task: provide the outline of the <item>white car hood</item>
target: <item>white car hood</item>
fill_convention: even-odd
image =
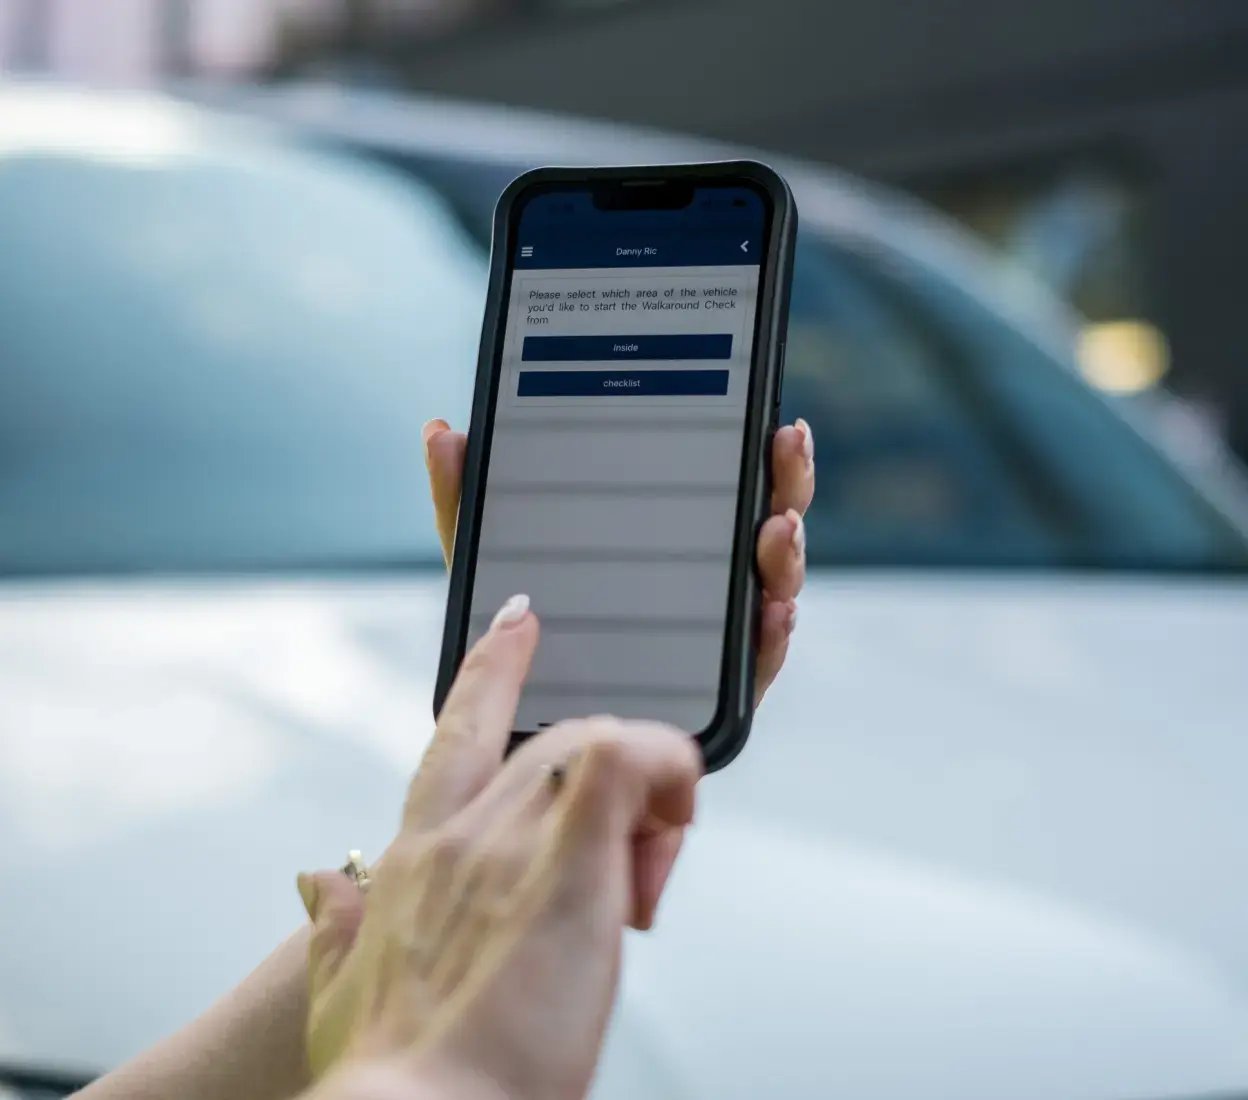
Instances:
[[[704,785],[698,821],[653,935],[629,939],[624,997],[596,1094],[603,1100],[784,1097],[1161,1098],[1248,1087],[1248,728],[1248,585],[1137,580],[1116,582],[819,574],[811,581],[786,673],[764,705],[745,755]],[[335,864],[349,846],[376,853],[392,833],[406,780],[427,741],[444,591],[433,575],[402,581],[155,583],[6,586],[0,594],[0,905],[0,1059],[104,1068],[168,1031],[234,982],[302,917],[292,884],[296,870]]]

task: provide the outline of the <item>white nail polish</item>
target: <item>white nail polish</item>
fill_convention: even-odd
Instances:
[[[798,418],[794,424],[800,434],[802,442],[802,453],[807,460],[813,459],[814,451],[813,434],[807,422],[802,418]]]
[[[517,594],[510,597],[497,612],[491,624],[491,630],[516,624],[523,619],[528,612],[530,605],[530,600],[527,594]]]
[[[791,509],[787,512],[787,516],[794,525],[791,537],[791,541],[794,552],[800,557],[804,554],[806,543],[806,536],[802,517],[796,510]]]
[[[793,604],[789,609],[786,619],[786,632],[791,635],[796,628],[798,617],[798,612],[797,605]]]

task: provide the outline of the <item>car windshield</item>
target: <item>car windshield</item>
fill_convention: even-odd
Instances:
[[[267,134],[187,130],[171,155],[124,156],[0,144],[0,362],[0,574],[387,567],[441,561],[425,495],[419,426],[432,415],[467,420],[485,284],[489,209],[512,169],[277,141]],[[932,272],[906,272],[807,228],[798,249],[784,413],[809,419],[819,442],[820,484],[808,527],[812,563],[1184,569],[1240,569],[1248,559],[1244,542],[1187,484],[1057,363]]]
[[[139,158],[0,152],[0,235],[6,258],[0,274],[0,565],[4,572],[187,571],[440,561],[425,488],[420,425],[435,414],[463,423],[468,410],[487,259],[432,188],[364,160],[246,137],[216,143],[192,130],[171,155]]]

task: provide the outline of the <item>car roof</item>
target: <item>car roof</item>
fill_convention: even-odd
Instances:
[[[497,105],[476,104],[439,97],[362,90],[321,83],[228,86],[181,84],[162,90],[106,90],[27,80],[0,80],[0,154],[15,141],[55,148],[61,135],[75,151],[81,142],[108,144],[108,153],[140,160],[150,142],[175,143],[182,134],[225,137],[229,126],[273,124],[278,130],[413,155],[423,155],[517,171],[540,164],[665,163],[748,158],[768,161],[784,174],[797,197],[801,221],[850,251],[899,256],[939,279],[951,281],[1068,369],[1072,369],[1077,315],[1020,268],[979,245],[963,229],[916,199],[836,170],[750,148],[656,130]]]
[[[1019,267],[980,245],[961,227],[927,205],[900,192],[832,168],[746,146],[631,125],[494,104],[473,103],[430,95],[357,89],[323,83],[295,83],[282,85],[213,87],[183,85],[175,93],[200,104],[284,124],[324,137],[377,147],[522,170],[540,164],[630,164],[750,159],[768,162],[785,176],[797,197],[801,222],[832,238],[847,250],[894,253],[959,285],[1063,365],[1073,368],[1073,342],[1080,320],[1076,312]]]

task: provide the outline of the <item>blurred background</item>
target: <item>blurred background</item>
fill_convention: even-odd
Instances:
[[[1110,0],[1031,3],[951,0],[926,5],[780,0],[762,9],[752,0],[250,0],[4,0],[0,5],[0,69],[100,83],[153,86],[180,80],[235,81],[328,80],[349,85],[418,90],[668,128],[828,162],[904,188],[945,210],[1039,277],[1087,318],[1080,361],[1091,382],[1115,393],[1161,386],[1182,397],[1197,422],[1248,457],[1248,381],[1239,304],[1245,284],[1240,253],[1248,232],[1242,135],[1248,128],[1248,15],[1239,0]]]
[[[325,0],[0,0],[0,881],[0,1096],[58,1097],[187,1020],[239,978],[301,919],[294,872],[382,850],[426,738],[446,588],[424,480],[420,425],[434,415],[467,423],[496,197],[511,177],[538,163],[638,163],[759,156],[790,179],[801,211],[782,411],[814,426],[819,488],[807,519],[809,576],[788,658],[741,759],[703,785],[698,819],[654,934],[633,939],[597,1100],[909,1100],[918,1095],[977,1100],[1180,1100],[1248,1098],[1248,371],[1242,254],[1248,246],[1248,2],[1236,0]],[[229,868],[247,888],[225,893],[205,868]]]

